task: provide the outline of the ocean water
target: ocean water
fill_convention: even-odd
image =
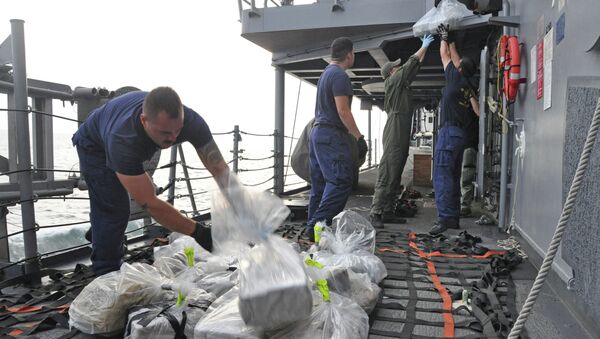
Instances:
[[[55,199],[57,200],[40,200],[35,203],[35,218],[38,225],[43,226],[79,222],[85,223],[77,225],[40,229],[37,233],[39,254],[55,251],[87,243],[83,235],[89,227],[89,200]],[[71,145],[71,133],[54,133],[54,169],[79,170],[77,150]],[[244,135],[239,147],[244,150],[242,156],[246,158],[264,158],[272,155],[273,145],[273,136],[263,137]],[[190,181],[194,192],[209,191],[194,196],[198,211],[209,211],[212,194],[217,186],[212,178]],[[240,172],[238,177],[242,183],[251,185],[265,181],[273,176],[273,168],[258,171]],[[9,206],[9,213],[7,217],[8,233],[19,232],[22,228],[21,205]],[[232,159],[233,137],[229,134],[213,136],[227,162]],[[23,259],[24,255],[22,234],[9,237],[11,261]],[[257,169],[273,166],[273,158],[265,160],[239,160],[239,169]],[[194,167],[203,167],[194,149],[188,142],[183,147],[187,165]],[[153,179],[157,186],[162,187],[168,184],[169,169],[156,169]],[[189,197],[181,197],[175,200],[175,208],[191,216],[192,206]],[[303,180],[296,176],[290,168],[285,182],[295,184],[285,188],[290,189],[305,186]],[[175,195],[188,195],[188,189],[185,180],[175,183]],[[210,176],[207,170],[188,169],[190,178]],[[0,139],[0,155],[8,157],[8,148],[6,136]],[[162,150],[159,167],[168,163],[170,159],[170,149]],[[75,189],[71,197],[88,198],[88,192]],[[137,229],[143,225],[142,220],[129,222],[128,230]],[[270,181],[252,188],[262,190],[270,189],[274,183]],[[177,166],[176,178],[184,178],[182,166]],[[66,179],[70,173],[55,173],[55,179]],[[0,175],[0,184],[8,182],[8,177]],[[286,155],[289,150],[291,140],[286,137]],[[167,200],[167,191],[161,195],[162,199]],[[6,131],[0,131],[0,135],[7,136]]]

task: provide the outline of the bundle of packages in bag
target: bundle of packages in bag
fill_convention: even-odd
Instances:
[[[438,6],[431,9],[420,19],[413,25],[413,35],[416,37],[420,37],[426,34],[436,34],[439,24],[449,25],[450,29],[452,30],[462,18],[472,15],[474,14],[467,9],[465,5],[455,0],[442,0]]]
[[[239,272],[240,285],[239,290],[239,310],[243,319],[248,325],[257,326],[267,329],[274,329],[309,316],[312,306],[312,299],[308,280],[299,255],[287,242],[272,233],[288,218],[289,210],[278,197],[262,191],[250,191],[240,186],[232,175],[228,188],[223,192],[219,192],[213,199],[211,215],[213,219],[213,240],[215,252],[231,252],[231,248],[241,256]],[[246,250],[238,250],[247,246]]]
[[[209,308],[206,314],[197,324],[194,329],[194,339],[212,339],[216,338],[229,339],[255,339],[262,338],[263,334],[261,329],[246,325],[241,316],[238,306],[239,298],[239,287],[234,287],[222,296],[217,299]]]
[[[335,216],[331,227],[324,226],[321,231],[318,248],[314,247],[309,251],[313,259],[318,261],[327,267],[337,267],[350,268],[356,273],[364,273],[368,274],[371,281],[377,284],[387,275],[387,271],[383,262],[374,254],[376,232],[370,223],[363,217],[354,211],[346,210]]]
[[[327,281],[321,280],[318,283],[319,292],[313,292],[313,297],[315,300],[315,304],[309,318],[303,320],[270,334],[270,338],[277,339],[363,339],[368,337],[369,327],[369,318],[363,309],[350,299],[328,290]]]
[[[328,267],[337,267],[350,269],[356,273],[362,273],[367,274],[369,278],[373,283],[377,284],[383,280],[387,275],[387,270],[381,259],[373,254],[360,250],[353,253],[345,253],[335,254],[328,251],[318,251],[311,254],[313,259],[318,261]]]
[[[154,267],[146,264],[138,263],[131,264],[124,263],[119,271],[115,271],[97,278],[85,287],[72,303],[69,309],[69,325],[85,333],[92,334],[104,334],[122,330],[126,325],[128,309],[135,305],[143,305],[172,298],[173,293],[162,289],[161,287],[165,280]]]
[[[376,236],[376,232],[371,223],[355,211],[349,210],[344,210],[337,215],[333,219],[331,228],[324,227],[321,233],[318,243],[320,249],[328,250],[334,253],[350,253],[361,250],[374,253]]]
[[[128,321],[125,332],[125,338],[131,339],[160,338],[168,339],[175,338],[179,339],[186,338],[193,338],[193,331],[196,325],[203,316],[210,305],[217,298],[212,294],[200,289],[193,289],[189,293],[179,292],[176,302],[161,303],[144,306],[136,306],[129,310]]]
[[[380,297],[381,289],[379,286],[371,282],[367,274],[356,273],[349,268],[339,267],[327,267],[315,260],[306,257],[305,261],[307,274],[315,285],[319,280],[326,280],[331,291],[351,299],[354,301],[368,314],[374,309]]]
[[[267,240],[258,244],[250,251],[249,256],[242,261],[240,268],[240,297],[239,306],[242,317],[247,324],[258,326],[268,329],[274,329],[305,317],[309,315],[312,307],[312,298],[306,274],[303,270],[299,255],[291,246],[278,236],[272,236]]]

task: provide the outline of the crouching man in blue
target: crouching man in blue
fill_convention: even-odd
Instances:
[[[78,152],[81,172],[87,184],[89,192],[92,239],[92,267],[96,275],[102,275],[119,269],[124,255],[124,234],[130,214],[129,195],[159,223],[170,230],[192,236],[199,244],[208,250],[212,250],[212,239],[210,229],[184,216],[166,202],[158,198],[150,178],[144,171],[142,163],[151,158],[156,151],[186,141],[191,142],[205,166],[213,176],[222,189],[227,183],[229,170],[204,119],[190,108],[183,106],[178,94],[170,87],[159,87],[149,92],[131,92],[111,100],[91,113],[72,138]]]
[[[363,158],[367,151],[367,145],[355,122],[351,109],[351,104],[353,93],[351,82],[345,71],[353,66],[354,62],[353,44],[350,39],[344,37],[334,40],[331,46],[331,62],[325,69],[319,79],[317,86],[317,96],[315,112],[315,121],[310,137],[309,145],[311,188],[309,204],[307,228],[310,240],[314,240],[314,224],[322,220],[331,225],[332,218],[342,211],[351,192],[353,179],[353,164],[350,145],[347,138],[347,132],[357,139],[358,151],[358,159]]]
[[[463,152],[465,145],[465,129],[471,106],[476,115],[479,116],[479,105],[476,97],[476,89],[470,84],[469,80],[477,70],[474,61],[466,57],[460,58],[455,46],[454,42],[448,43],[448,27],[441,24],[438,29],[441,39],[440,54],[445,73],[446,84],[442,95],[440,115],[440,124],[434,156],[434,167],[433,180],[436,205],[438,213],[438,220],[432,228],[429,233],[434,235],[439,234],[450,228],[459,229],[461,187],[461,168]]]

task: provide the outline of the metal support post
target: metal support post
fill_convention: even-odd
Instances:
[[[7,115],[8,139],[8,155],[9,171],[15,171],[17,168],[17,147],[18,143],[17,134],[17,112],[13,111],[9,111]],[[14,92],[7,95],[7,107],[12,108],[16,107],[14,97]],[[18,174],[9,174],[9,181],[12,185],[18,183]]]
[[[284,185],[284,152],[285,115],[285,71],[280,67],[275,67],[275,120],[274,143],[274,193],[279,194],[283,193]]]
[[[508,157],[509,151],[508,147],[509,137],[509,126],[503,118],[502,123],[501,153],[500,193],[498,227],[501,232],[506,228],[506,213],[507,197],[508,175]],[[503,14],[506,16],[510,16],[510,4],[508,0],[503,2]],[[502,108],[506,108],[506,115],[509,116],[506,98],[503,94],[502,99]],[[503,34],[509,34],[509,29],[505,26],[503,29]]]
[[[374,157],[375,156],[374,163],[376,166],[378,162],[378,158],[377,149],[378,147],[377,138],[375,138]]]
[[[183,173],[184,171],[184,176],[187,180],[186,181],[187,188],[194,216],[198,214],[191,183],[189,179],[189,175],[188,170],[186,166],[186,162],[182,146],[180,143],[177,147],[179,154],[181,158]]]
[[[372,109],[369,109],[368,112],[368,156],[367,161],[369,169],[370,168],[372,163],[372,153],[371,140],[372,134],[371,136],[372,116]]]
[[[488,54],[488,48],[487,46],[481,51],[480,60],[480,73],[479,96],[479,105],[480,109],[479,124],[479,139],[476,170],[477,168],[476,185],[476,198],[482,198],[485,191],[484,183],[485,163],[485,149],[486,125],[487,121],[486,112],[487,107],[486,102],[488,94],[488,77],[489,73]]]
[[[17,169],[24,171],[19,173],[20,195],[22,216],[23,236],[25,248],[25,258],[36,258],[38,254],[36,232],[36,227],[32,185],[31,162],[29,126],[29,113],[20,111],[17,115],[18,159]],[[28,101],[24,33],[24,20],[11,19],[11,32],[13,52],[13,68],[15,109],[24,111],[27,110],[27,99]],[[31,260],[25,263],[25,272],[28,273],[34,272],[39,270],[39,265],[37,260]]]
[[[239,151],[239,141],[241,141],[241,136],[240,134],[239,125],[234,125],[233,136],[233,157],[232,166],[233,172],[237,174],[238,173]]]
[[[175,195],[175,189],[176,169],[176,165],[174,165],[169,168],[169,183],[171,186],[169,187],[168,194],[167,202],[171,204],[172,205],[174,205]],[[177,145],[171,146],[170,162],[171,164],[175,164],[177,161]]]
[[[50,116],[39,114],[33,114],[32,119],[33,158],[34,167],[38,168],[54,168],[53,159],[53,124],[52,117]],[[52,112],[52,99],[48,98],[33,98],[33,110],[44,112],[51,114]],[[54,172],[46,172],[42,171],[34,174],[34,180],[46,180],[50,181],[54,180]]]
[[[2,238],[0,241],[0,263],[5,262],[7,263],[10,262],[10,253],[9,249],[8,238]],[[8,213],[8,208],[5,206],[0,206],[0,237],[6,237],[8,234],[6,217]]]

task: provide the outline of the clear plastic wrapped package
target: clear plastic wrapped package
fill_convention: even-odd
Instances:
[[[125,338],[130,339],[139,339],[154,338],[159,339],[186,338],[193,338],[193,332],[195,327],[198,322],[204,315],[206,310],[215,299],[214,295],[200,289],[195,289],[189,292],[184,299],[178,298],[177,303],[162,303],[143,306],[136,306],[129,310],[128,321],[125,332]]]
[[[350,299],[333,292],[326,292],[322,295],[316,291],[312,293],[315,300],[315,304],[309,318],[295,323],[287,327],[270,334],[270,338],[277,339],[364,339],[368,337],[369,327],[369,319],[366,313],[355,302]]]
[[[165,300],[173,292],[164,291],[161,287],[165,280],[154,267],[140,263],[129,264],[124,263],[119,271],[112,272],[97,278],[87,285],[72,303],[69,310],[69,325],[85,333],[92,334],[104,334],[122,330],[125,326],[127,319],[127,310],[134,305],[142,305]]]
[[[252,191],[240,185],[236,177],[232,173],[229,178],[229,187],[225,190],[215,192],[211,203],[212,232],[214,252],[237,255],[243,255],[249,248],[249,244],[255,244],[263,241],[280,226],[291,212],[280,198],[270,193],[262,191]]]
[[[435,34],[440,24],[448,24],[451,30],[455,27],[459,20],[468,16],[473,15],[473,13],[467,9],[465,5],[455,0],[442,0],[438,6],[431,9],[420,19],[413,25],[413,36],[420,37],[428,33]]]
[[[379,299],[381,291],[380,287],[372,282],[367,274],[356,273],[349,268],[343,267],[327,267],[315,260],[308,258],[305,261],[307,273],[314,284],[321,280],[326,280],[330,290],[336,293],[354,300],[368,315],[374,309]]]
[[[312,306],[311,295],[307,277],[298,253],[280,237],[271,235],[284,221],[289,214],[289,210],[278,197],[263,191],[252,191],[240,186],[233,174],[227,189],[216,194],[212,201],[213,242],[216,254],[228,253],[241,256],[239,272],[240,279],[239,294],[239,311],[246,324],[262,327],[268,329],[275,328],[308,316]]]
[[[241,262],[240,271],[240,294],[239,307],[242,317],[247,324],[262,327],[266,329],[274,329],[306,317],[310,314],[312,306],[312,299],[308,280],[297,252],[284,240],[277,236],[271,236],[268,240],[258,244],[250,251],[248,256]]]
[[[326,251],[319,251],[312,254],[313,258],[322,264],[327,267],[335,267],[348,268],[357,273],[363,273],[367,274],[373,283],[377,284],[383,280],[387,275],[387,270],[381,259],[371,253],[364,251],[356,251],[353,253],[346,253],[336,254]]]
[[[332,228],[324,227],[321,233],[321,238],[319,242],[319,249],[329,250],[334,253],[351,253],[355,251],[361,250],[374,253],[376,236],[376,232],[371,223],[355,211],[350,210],[346,210],[333,217]]]
[[[262,330],[245,324],[241,317],[238,306],[239,296],[239,291],[238,287],[234,287],[222,296],[217,299],[209,308],[206,315],[198,322],[194,329],[194,339],[256,339],[263,338]]]

